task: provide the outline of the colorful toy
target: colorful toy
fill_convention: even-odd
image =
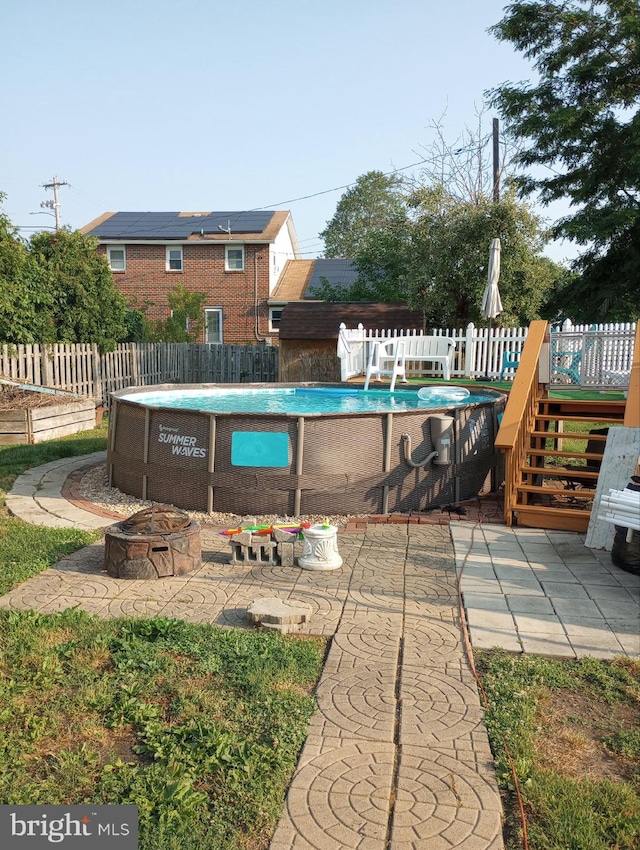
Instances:
[[[298,525],[288,524],[258,525],[241,527],[223,530],[219,533],[224,536],[231,536],[245,531],[249,531],[255,534],[272,534],[275,528],[291,533],[300,533],[305,529],[309,528],[311,524],[307,522],[302,522]]]

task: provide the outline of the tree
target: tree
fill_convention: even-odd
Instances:
[[[359,272],[358,280],[347,290],[324,285],[314,295],[329,301],[404,301],[423,311],[427,324],[453,327],[480,321],[482,296],[486,281],[490,241],[498,235],[503,241],[503,260],[500,287],[505,309],[496,324],[527,323],[546,309],[545,302],[565,270],[541,256],[548,234],[542,222],[524,202],[517,200],[509,169],[513,152],[509,146],[502,150],[499,178],[503,199],[494,203],[493,169],[490,155],[492,134],[483,132],[483,112],[478,112],[476,129],[467,131],[452,144],[446,141],[441,121],[430,124],[436,140],[423,149],[424,164],[418,179],[405,179],[393,190],[397,204],[386,216],[383,226],[367,229],[368,219],[350,217],[344,226],[360,227],[360,238],[350,239],[355,246],[350,258]],[[359,201],[366,199],[367,176],[363,175],[357,182]],[[341,212],[354,200],[354,190],[349,190],[337,206]],[[342,219],[337,213],[332,222],[337,228]]]
[[[586,248],[574,265],[581,274],[562,291],[564,306],[575,319],[626,320],[640,316],[640,12],[638,0],[530,0],[509,5],[506,16],[491,31],[501,41],[509,42],[533,62],[538,75],[537,84],[504,84],[489,94],[506,119],[511,133],[525,143],[516,160],[531,171],[519,181],[523,193],[538,192],[543,204],[567,198],[576,211],[560,219],[554,226],[554,235],[571,239]]]
[[[51,295],[51,318],[55,326],[55,337],[57,341],[72,343],[97,343],[102,350],[112,350],[118,341],[125,338],[127,332],[125,324],[125,299],[116,289],[105,257],[95,252],[99,241],[80,232],[63,229],[54,233],[44,232],[34,235],[31,240],[30,253]]]
[[[472,128],[467,127],[453,142],[447,139],[443,119],[429,122],[428,126],[433,133],[433,141],[429,144],[420,146],[424,160],[416,187],[427,185],[442,185],[455,200],[466,202],[481,203],[494,196],[494,180],[497,176],[498,187],[508,183],[511,178],[513,157],[515,152],[511,140],[504,138],[500,139],[500,149],[499,162],[494,162],[493,147],[489,142],[493,140],[493,129],[486,131],[486,113],[484,109],[476,109],[476,126]],[[498,165],[498,174],[494,175],[494,165]]]
[[[52,341],[56,338],[50,311],[52,301],[51,294],[43,284],[40,271],[29,252],[27,244],[22,240],[6,215],[0,213],[0,342],[23,344]],[[0,204],[4,198],[4,194],[0,192]]]
[[[169,317],[150,322],[145,337],[153,341],[174,342],[194,342],[200,339],[204,325],[204,306],[206,302],[206,294],[187,291],[181,282],[167,296],[170,312]]]
[[[147,321],[143,311],[129,308],[126,311],[124,319],[125,323],[125,336],[122,342],[145,342],[147,334]]]
[[[355,251],[352,261],[358,272],[358,279],[349,287],[332,285],[326,278],[321,278],[322,284],[313,288],[313,297],[326,301],[398,302],[407,300],[408,291],[405,279],[407,248],[410,237],[410,222],[403,213],[395,219],[390,219],[385,228],[375,233],[369,233],[360,246]]]
[[[501,325],[525,325],[539,316],[547,297],[562,274],[562,269],[542,254],[545,233],[540,221],[527,206],[516,200],[514,188],[510,188],[497,203],[486,198],[475,201],[462,201],[452,196],[441,184],[417,190],[412,200],[416,212],[412,227],[406,273],[409,289],[409,305],[422,310],[428,325],[453,328],[462,326],[469,322],[482,323],[481,306],[483,292],[486,287],[490,244],[494,236],[500,236],[502,247],[500,290],[504,310],[493,323]]]
[[[360,176],[353,187],[345,192],[338,203],[336,212],[320,235],[325,244],[324,257],[329,258],[353,259],[365,247],[370,237],[384,233],[391,224],[405,218],[405,198],[402,179],[396,174],[386,175],[379,171],[370,171]]]
[[[459,328],[469,322],[482,323],[481,306],[483,292],[487,282],[489,249],[492,238],[497,235],[502,243],[500,289],[504,310],[494,323],[502,325],[526,325],[547,309],[546,302],[565,273],[564,269],[542,255],[546,232],[541,221],[527,205],[517,200],[514,186],[508,188],[498,203],[480,195],[464,202],[439,183],[415,189],[406,199],[410,217],[369,238],[353,259],[360,277],[347,291],[326,286],[314,294],[327,300],[344,301],[406,301],[413,308],[423,311],[427,325]]]

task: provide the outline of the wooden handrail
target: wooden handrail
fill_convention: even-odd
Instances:
[[[538,383],[539,378],[538,373],[540,354],[547,335],[548,323],[542,320],[535,320],[530,325],[528,335],[523,348],[520,363],[517,369],[499,430],[495,442],[496,448],[507,450],[516,448],[525,413],[530,405],[530,397],[532,393],[539,399],[543,393],[543,385]]]
[[[506,525],[512,525],[517,498],[517,478],[519,470],[525,461],[532,429],[539,402],[545,391],[546,385],[540,382],[540,359],[544,344],[549,342],[548,322],[541,320],[534,320],[530,325],[527,337],[495,442],[495,447],[505,452],[505,493],[504,508]]]
[[[640,322],[636,328],[633,360],[625,408],[624,427],[640,427]]]

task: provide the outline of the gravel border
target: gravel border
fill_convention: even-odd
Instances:
[[[82,498],[100,508],[117,514],[125,518],[155,503],[148,500],[142,500],[126,494],[115,488],[109,487],[106,463],[92,467],[83,474],[76,490]],[[263,525],[277,523],[304,521],[313,523],[328,521],[342,530],[355,515],[336,515],[332,516],[306,515],[295,517],[278,515],[240,516],[232,513],[185,511],[194,519],[204,525],[234,528],[244,525]]]

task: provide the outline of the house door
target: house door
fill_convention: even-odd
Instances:
[[[223,340],[222,315],[222,308],[205,308],[205,343],[214,344],[222,344]]]

